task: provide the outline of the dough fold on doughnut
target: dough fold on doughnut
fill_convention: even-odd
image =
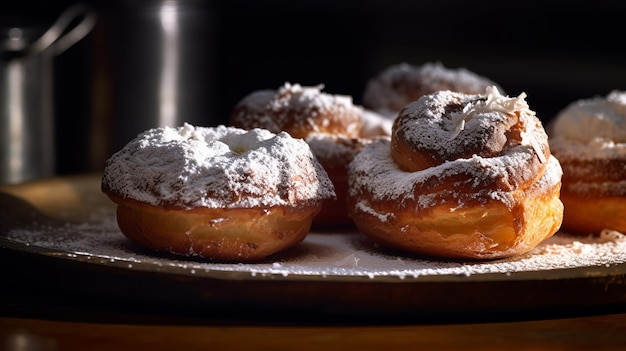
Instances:
[[[102,180],[102,189],[117,206],[117,220],[122,233],[135,242],[150,249],[188,256],[199,256],[214,260],[245,261],[261,259],[301,242],[309,230],[313,218],[320,210],[322,201],[335,197],[333,186],[325,171],[310,151],[308,144],[285,133],[276,134],[260,129],[247,130],[222,126],[211,128],[186,125],[178,128],[157,128],[146,131],[130,142],[107,161]]]
[[[563,187],[560,194],[565,207],[564,212],[563,231],[585,234],[599,233],[604,229],[626,232],[626,91],[615,90],[604,96],[574,101],[560,111],[548,127],[551,135],[550,144],[552,152],[560,160],[563,170]]]
[[[349,214],[363,233],[384,246],[415,253],[445,257],[473,259],[493,259],[526,253],[559,230],[562,221],[563,205],[559,199],[562,171],[558,160],[551,156],[546,134],[540,122],[524,101],[524,95],[514,98],[502,96],[495,87],[490,87],[482,94],[466,94],[448,91],[442,91],[427,95],[404,108],[395,121],[391,140],[378,140],[366,146],[349,166]]]

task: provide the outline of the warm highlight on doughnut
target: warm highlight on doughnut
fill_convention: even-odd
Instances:
[[[209,208],[198,208],[189,210],[176,208],[164,208],[118,197],[111,193],[106,193],[117,205],[117,222],[122,233],[134,242],[147,248],[158,251],[188,256],[197,256],[220,261],[246,261],[259,260],[290,247],[302,241],[308,233],[313,218],[319,211],[321,203],[305,206],[278,206],[270,208],[239,208],[231,209]]]

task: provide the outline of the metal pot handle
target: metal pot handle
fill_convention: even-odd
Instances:
[[[52,26],[37,40],[31,45],[28,51],[28,56],[35,56],[50,47],[54,55],[59,55],[87,35],[91,31],[95,24],[97,16],[94,11],[84,4],[79,3],[68,8],[63,12]],[[82,20],[73,28],[63,35],[72,21],[82,16]]]

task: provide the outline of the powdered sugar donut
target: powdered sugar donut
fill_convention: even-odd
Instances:
[[[604,229],[626,232],[626,91],[615,90],[604,96],[575,101],[559,112],[549,127],[551,135],[550,144],[554,154],[559,160],[563,168],[563,188],[561,192],[561,198],[565,206],[563,228],[567,231],[575,233],[598,233]]]
[[[452,69],[444,67],[440,62],[426,63],[422,65],[413,65],[406,63],[402,63],[390,66],[368,81],[365,88],[362,99],[363,106],[393,119],[401,109],[411,102],[416,101],[420,96],[442,90],[447,90],[471,94],[482,94],[488,86],[496,86],[501,92],[502,90],[494,81],[463,68]]]
[[[308,144],[285,133],[276,134],[260,129],[246,130],[222,126],[211,128],[186,125],[176,128],[157,128],[146,131],[130,142],[107,161],[102,180],[102,190],[118,205],[117,216],[121,231],[131,240],[151,249],[183,255],[194,255],[217,260],[235,260],[240,261],[260,259],[300,242],[308,232],[314,215],[319,212],[322,201],[335,196],[333,187],[325,171],[312,154]]]
[[[514,98],[502,96],[495,87],[490,87],[482,94],[466,94],[448,91],[440,91],[423,97],[404,108],[395,121],[391,140],[379,140],[368,145],[355,158],[349,167],[349,193],[348,198],[350,214],[361,231],[382,245],[421,254],[458,258],[489,259],[510,256],[527,252],[559,229],[562,220],[563,206],[559,199],[562,171],[557,159],[551,156],[546,134],[540,122],[525,102],[524,95]]]

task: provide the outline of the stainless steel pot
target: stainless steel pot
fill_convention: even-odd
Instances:
[[[5,31],[0,54],[0,183],[17,183],[54,175],[55,169],[55,158],[53,84],[53,59],[87,35],[92,29],[96,20],[96,15],[88,6],[77,4],[66,9],[49,29],[39,37],[33,39],[32,34],[35,30],[31,28],[12,27]]]
[[[92,123],[98,126],[90,136],[92,152],[90,157],[91,169],[100,171],[108,157],[146,129],[165,126],[176,127],[186,122],[202,125],[218,124],[214,111],[215,57],[213,36],[215,20],[209,1],[197,0],[146,0],[136,1],[114,0],[98,1],[99,19],[95,34],[95,87]]]

